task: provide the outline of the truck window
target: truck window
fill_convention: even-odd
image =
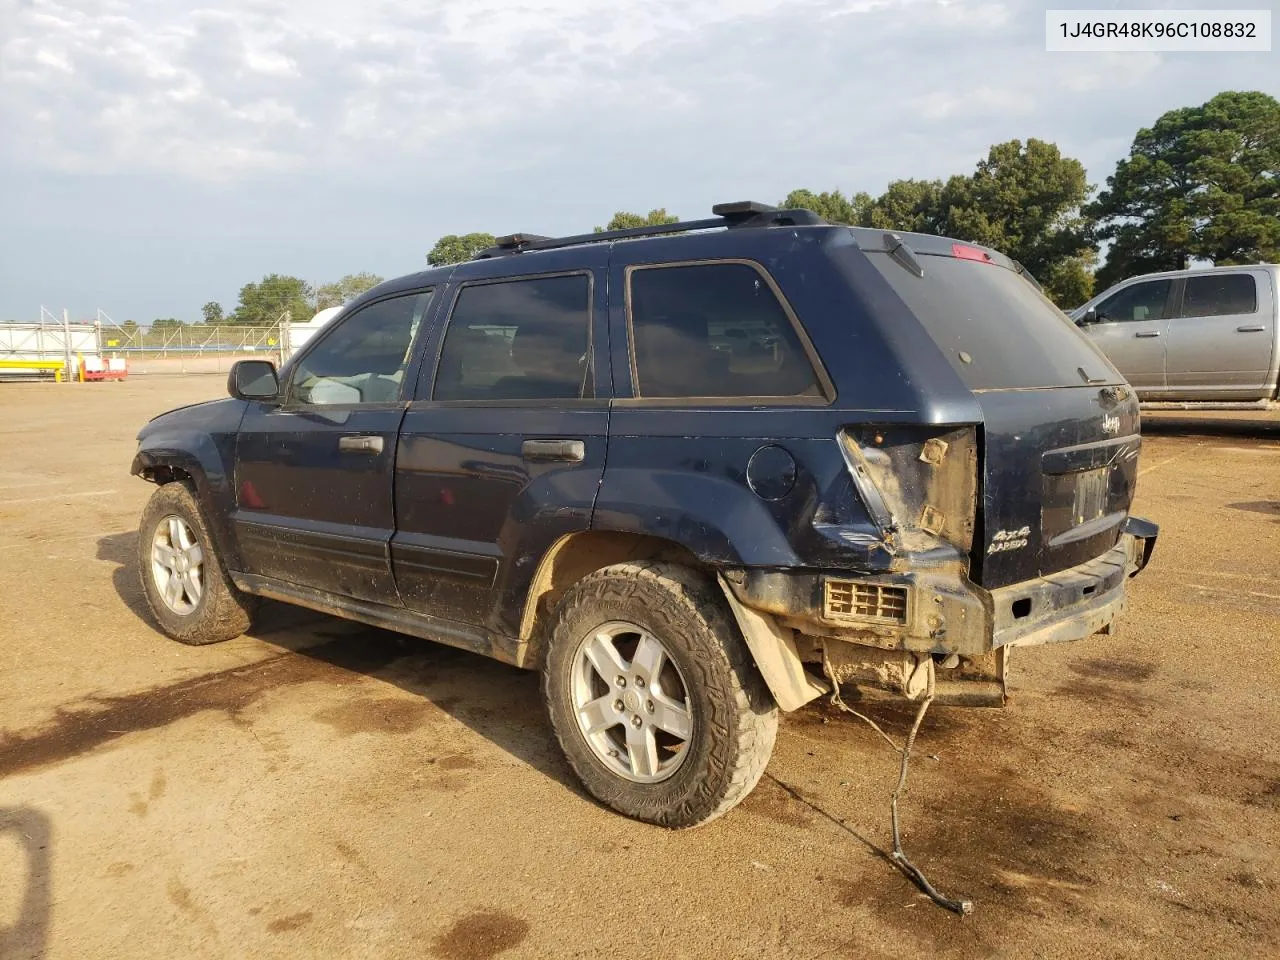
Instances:
[[[1201,276],[1192,276],[1187,278],[1180,317],[1185,318],[1251,314],[1257,312],[1257,299],[1255,278],[1249,274],[1222,274],[1214,273]]]
[[[470,285],[461,289],[450,316],[433,389],[434,400],[534,400],[579,398],[591,395],[589,336],[590,320],[590,278],[583,274],[518,279]]]
[[[1172,284],[1171,280],[1163,279],[1134,284],[1114,294],[1098,304],[1095,309],[1099,322],[1128,322],[1165,319],[1166,305]]]
[[[790,318],[763,273],[750,263],[706,263],[634,269],[629,273],[628,298],[633,370],[637,396],[655,398],[732,398],[822,396],[814,370]]]

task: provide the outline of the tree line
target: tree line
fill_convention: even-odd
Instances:
[[[1230,264],[1280,260],[1280,102],[1263,92],[1221,92],[1202,106],[1173,109],[1136,134],[1129,152],[1096,195],[1080,161],[1063,155],[1057,145],[1036,139],[995,144],[971,173],[954,175],[946,180],[894,180],[879,197],[863,192],[792,190],[778,206],[808,208],[831,223],[951,236],[996,248],[1025,266],[1055,302],[1066,309],[1084,302],[1097,290],[1135,274],[1185,267],[1191,260]],[[491,233],[442,236],[426,257],[435,266],[467,260],[496,241]],[[645,214],[620,211],[599,231],[678,221],[660,207]]]
[[[1185,267],[1190,260],[1227,264],[1280,261],[1280,102],[1265,93],[1228,91],[1202,105],[1171,110],[1135,135],[1129,152],[1099,192],[1089,182],[1082,162],[1064,155],[1055,144],[1033,138],[996,144],[971,172],[933,180],[906,179],[891,182],[878,197],[866,192],[792,190],[777,205],[810,209],[829,222],[889,230],[941,234],[994,247],[1023,264],[1058,305],[1070,309],[1112,283],[1137,274]],[[243,286],[233,310],[212,301],[201,307],[202,323],[271,327],[287,312],[293,320],[309,319],[315,311],[347,302],[381,282],[380,277],[364,271],[315,287],[296,277],[273,273]],[[493,233],[475,232],[442,236],[425,257],[430,266],[463,262],[496,242]],[[642,214],[619,210],[599,231],[678,222],[664,207]],[[181,325],[176,318],[154,320],[153,328]]]
[[[172,317],[153,320],[150,326],[154,330],[187,326],[207,326],[230,325],[268,327],[275,325],[287,313],[294,322],[308,320],[319,310],[344,304],[382,282],[383,277],[367,272],[346,275],[339,280],[314,287],[302,279],[287,275],[269,274],[260,281],[247,283],[240,290],[237,305],[229,313],[219,302],[209,301],[201,307],[201,320],[190,325]],[[137,327],[135,321],[127,321],[123,327]]]

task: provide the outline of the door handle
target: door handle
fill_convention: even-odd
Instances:
[[[379,454],[383,451],[384,443],[382,436],[345,436],[338,439],[338,448],[340,452],[349,453],[360,453]]]
[[[1266,328],[1262,325],[1243,325],[1236,328],[1237,332],[1245,333],[1256,332],[1264,332]]]
[[[1157,338],[1161,335],[1159,331],[1141,331],[1134,334],[1135,338]]]
[[[529,460],[580,462],[585,458],[585,443],[581,440],[555,439],[557,440],[526,440],[522,442],[521,453],[523,458]]]

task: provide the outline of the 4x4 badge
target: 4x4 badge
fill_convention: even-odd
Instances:
[[[1015,530],[999,530],[994,535],[987,551],[988,555],[1000,552],[1005,552],[1020,549],[1027,545],[1030,531],[1029,525]]]

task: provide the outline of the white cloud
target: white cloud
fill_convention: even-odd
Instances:
[[[778,200],[794,187],[878,191],[892,178],[947,176],[970,169],[994,142],[1039,136],[1084,162],[1093,183],[1102,183],[1137,132],[1169,109],[1203,102],[1224,88],[1280,92],[1277,55],[1046,54],[1043,0],[362,0],[196,0],[35,0],[0,0],[0,174],[9,229],[0,234],[0,309],[24,309],[69,287],[87,289],[85,304],[154,303],[153,317],[180,314],[173,289],[198,305],[210,298],[205,283],[225,283],[229,295],[256,271],[293,270],[316,278],[367,268],[389,273],[417,264],[437,235],[460,230],[579,232],[621,210],[661,206],[694,217],[724,199]],[[1135,0],[1149,6],[1203,5],[1203,0]],[[1097,6],[1097,0],[1054,0],[1065,6]]]
[[[742,141],[743,123],[768,121],[778,133],[770,147],[775,163],[804,152],[783,134],[867,151],[869,131],[889,142],[951,133],[949,142],[966,155],[986,136],[1018,136],[1017,124],[1061,109],[1064,90],[1082,107],[1119,89],[1151,88],[1171,72],[1156,55],[1046,55],[1041,5],[1024,0],[442,0],[418,2],[326,0],[234,0],[194,11],[176,0],[29,0],[14,7],[0,52],[0,118],[9,134],[0,146],[12,162],[92,174],[158,172],[203,181],[225,181],[299,168],[349,169],[429,163],[460,171],[501,164],[513,146],[543,156],[579,148],[565,139],[604,130],[665,130],[712,150]]]

